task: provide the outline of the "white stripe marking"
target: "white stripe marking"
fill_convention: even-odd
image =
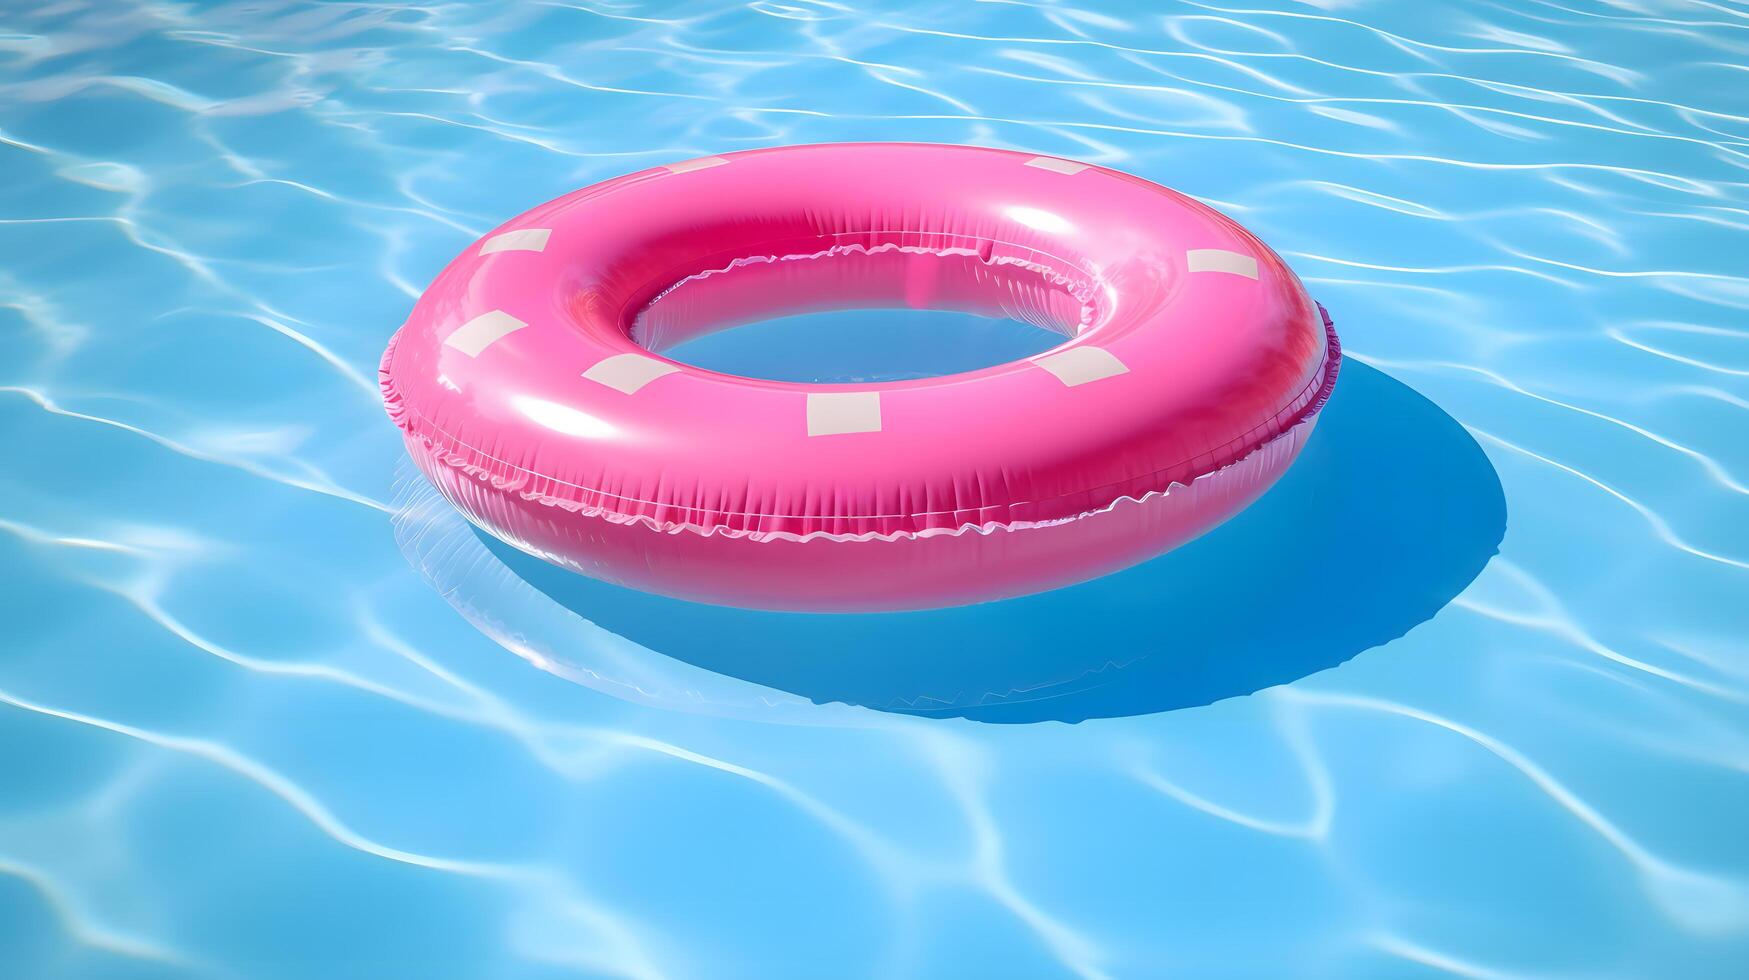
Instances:
[[[1091,165],[1055,158],[1039,156],[1028,161],[1024,166],[1033,167],[1067,175],[1072,175],[1088,169]]]
[[[676,174],[722,166],[731,162],[724,158],[713,156],[707,156],[664,166],[664,169]]]
[[[1068,388],[1128,373],[1129,369],[1111,352],[1103,348],[1091,346],[1078,346],[1056,353],[1035,358],[1034,363],[1055,376]]]
[[[526,251],[543,252],[548,242],[552,229],[540,228],[513,230],[494,236],[483,241],[478,254],[483,255],[505,251]]]
[[[1218,249],[1194,249],[1186,251],[1186,255],[1189,271],[1193,273],[1209,271],[1235,274],[1254,279],[1258,278],[1258,263],[1254,257],[1233,251]]]
[[[528,324],[500,310],[494,310],[471,319],[449,334],[443,341],[444,345],[455,349],[470,357],[476,357],[485,349],[508,334],[526,327]]]
[[[809,394],[806,401],[808,436],[818,436],[881,431],[882,425],[879,392],[851,392],[843,393]]]
[[[636,353],[624,353],[604,358],[582,373],[582,377],[629,395],[634,394],[650,382],[681,370],[677,365]]]

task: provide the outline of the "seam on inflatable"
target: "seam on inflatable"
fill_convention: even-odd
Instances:
[[[690,274],[672,283],[640,306],[632,316],[634,329],[638,319],[668,296],[690,283],[701,281],[753,265],[812,260],[855,254],[867,256],[896,251],[901,253],[976,258],[986,266],[1014,266],[1038,274],[1052,285],[1061,286],[1082,306],[1076,332],[1085,331],[1097,315],[1098,284],[1087,279],[1071,277],[1053,266],[1018,256],[986,256],[978,249],[959,246],[936,247],[889,242],[870,247],[860,243],[834,245],[822,250],[806,253],[768,254],[739,257],[722,266]],[[1030,246],[990,239],[979,239],[990,244],[1020,249],[1075,267],[1073,263]],[[885,234],[934,234],[938,233],[889,229],[877,229],[852,233],[858,235]]]
[[[685,522],[659,521],[647,515],[623,514],[601,507],[522,488],[519,481],[482,467],[425,433],[417,431],[411,419],[415,418],[450,443],[534,478],[574,487],[587,493],[681,511],[703,510],[679,504],[636,500],[552,478],[494,458],[443,432],[406,403],[393,384],[391,366],[400,337],[399,330],[389,341],[378,373],[386,411],[398,427],[428,450],[434,459],[504,492],[514,492],[528,501],[602,519],[614,524],[641,524],[660,533],[696,533],[707,536],[802,542],[823,538],[835,541],[888,541],[970,533],[988,533],[1058,525],[1105,513],[1125,502],[1140,503],[1187,487],[1270,451],[1314,421],[1332,393],[1340,369],[1341,345],[1326,309],[1317,303],[1327,342],[1321,382],[1315,394],[1279,433],[1238,457],[1183,481],[1172,480],[1166,487],[1136,495],[1124,494],[1099,507],[1066,516],[1033,521],[964,522],[957,526],[888,532],[806,532],[749,530]],[[1015,501],[970,508],[895,515],[775,515],[723,512],[724,516],[774,519],[903,520],[969,511],[1036,505],[1104,489],[1098,486],[1039,500]],[[1141,481],[1174,469],[1182,463],[1105,486]],[[1268,426],[1267,421],[1249,431]]]
[[[449,443],[490,462],[532,478],[567,487],[589,494],[632,504],[682,511],[715,512],[723,516],[769,520],[834,520],[847,521],[904,520],[1046,504],[1081,494],[1093,494],[1115,487],[1146,480],[1180,468],[1198,458],[1215,454],[1214,449],[1146,473],[1050,497],[937,510],[898,513],[835,515],[784,514],[748,511],[726,511],[630,496],[567,481],[503,460],[441,429],[415,409],[407,411]],[[523,483],[472,461],[469,457],[423,433],[402,427],[450,466],[506,492],[518,492],[522,497],[573,512],[590,511],[598,516],[619,518],[621,523],[637,520],[652,521],[647,515],[622,514],[602,506],[524,489]],[[1278,423],[1291,411],[1283,407],[1227,444],[1242,444],[1254,433]],[[1311,400],[1302,401],[1322,382],[1316,378],[1283,404],[1309,406]],[[788,532],[719,528],[725,534],[780,534]],[[706,529],[707,525],[690,522],[660,522],[664,527]],[[1282,433],[1299,424],[1310,411],[1304,408],[1290,413],[1301,417],[1283,426]],[[1244,457],[1237,457],[1206,473],[1212,473]],[[1255,448],[1266,446],[1277,437],[1272,437]],[[1034,523],[1051,523],[1061,519],[1054,518]]]

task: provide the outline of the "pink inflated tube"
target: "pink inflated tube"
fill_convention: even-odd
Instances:
[[[1329,322],[1279,257],[1235,222],[1193,199],[1124,173],[1058,158],[987,149],[917,144],[841,144],[753,150],[656,167],[580,190],[518,216],[470,247],[433,281],[387,349],[380,370],[385,403],[419,468],[471,521],[516,547],[594,577],[660,594],[741,607],[806,610],[923,609],[1007,597],[1077,582],[1148,559],[1213,527],[1256,499],[1295,459],[1335,381],[1341,354]],[[767,318],[817,310],[900,307],[955,310],[1024,321],[1063,333],[1063,344],[1027,359],[945,377],[876,384],[808,385],[729,376],[671,361],[661,351],[710,331]]]

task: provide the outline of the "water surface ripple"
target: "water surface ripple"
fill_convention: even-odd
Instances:
[[[1749,7],[1738,1],[1550,0],[881,3],[761,0],[743,5],[582,0],[441,4],[48,0],[0,8],[0,605],[0,972],[19,977],[1743,977],[1749,968],[1749,262]],[[867,697],[646,646],[630,612],[561,602],[522,578],[408,481],[371,380],[383,342],[442,263],[502,218],[583,184],[677,158],[778,143],[879,139],[966,142],[1086,159],[1176,186],[1230,212],[1276,246],[1339,319],[1346,349],[1373,379],[1435,407],[1506,517],[1496,556],[1484,523],[1428,608],[1378,630],[1304,622],[1305,636],[1361,639],[1288,675],[1061,723],[1001,725],[864,707]],[[1352,580],[1330,575],[1301,585],[1333,619],[1374,615]],[[1381,436],[1371,454],[1342,442],[1355,481],[1399,479],[1406,449]],[[1178,634],[1135,601],[1127,634],[1167,657]],[[1401,553],[1451,540],[1455,517],[1428,504]],[[947,620],[975,644],[977,619]]]

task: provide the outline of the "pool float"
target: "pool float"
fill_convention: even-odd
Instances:
[[[1219,524],[1259,496],[1297,457],[1338,375],[1339,345],[1328,319],[1279,257],[1238,224],[1203,203],[1131,175],[1072,160],[992,149],[922,144],[833,144],[750,150],[653,167],[571,193],[516,217],[478,241],[440,272],[389,344],[380,368],[384,403],[424,476],[472,522],[514,546],[593,577],[668,596],[752,608],[828,611],[919,609],[1002,598],[1075,583],[1149,559]],[[1061,332],[1065,342],[1038,356],[960,374],[890,383],[809,385],[724,375],[663,358],[661,351],[710,331],[804,311],[920,307],[1011,318]]]

